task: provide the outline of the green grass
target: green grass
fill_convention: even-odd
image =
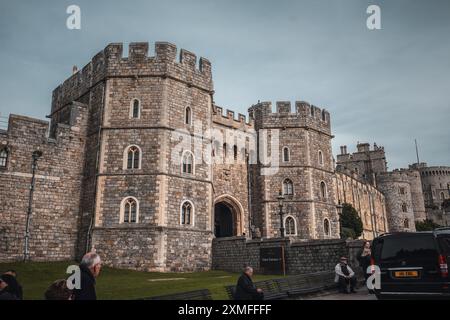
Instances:
[[[227,295],[224,288],[225,285],[235,284],[240,274],[221,271],[194,272],[192,273],[170,273],[144,272],[103,267],[96,286],[98,299],[133,299],[200,289],[208,289],[212,292],[213,299],[227,299]],[[44,292],[53,281],[59,279],[65,278],[69,275],[65,273],[67,266],[76,263],[67,262],[33,262],[25,263],[21,262],[0,264],[0,272],[10,269],[16,270],[18,274],[18,280],[22,284],[24,293],[24,299],[43,299]],[[280,277],[272,275],[255,275],[253,280],[257,281]],[[184,278],[179,280],[170,280],[170,278]],[[162,279],[157,281],[150,281],[156,279]]]

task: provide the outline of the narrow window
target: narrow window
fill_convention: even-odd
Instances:
[[[323,166],[324,162],[323,161],[323,155],[322,151],[319,151],[318,154],[319,165],[322,166]]]
[[[322,199],[326,199],[327,198],[326,195],[326,184],[322,181],[320,184],[320,190]]]
[[[326,121],[326,115],[325,110],[322,110],[322,121]]]
[[[131,117],[136,119],[139,118],[140,118],[140,101],[137,99],[133,99],[132,105],[131,116]]]
[[[194,162],[192,153],[188,151],[187,151],[183,154],[182,161],[182,171],[183,173],[192,174],[193,172],[193,164]]]
[[[238,153],[238,149],[236,145],[234,145],[233,150],[234,161],[235,160],[237,160]]]
[[[284,147],[283,150],[283,161],[285,162],[289,162],[290,160],[290,152],[288,147]]]
[[[223,145],[223,152],[224,164],[226,163],[227,155],[227,145],[225,142]]]
[[[403,203],[402,206],[402,210],[403,212],[407,212],[407,207],[406,203]]]
[[[192,216],[193,210],[192,205],[190,202],[186,201],[182,204],[181,215],[181,224],[184,225],[190,225],[192,221]]]
[[[139,148],[135,146],[132,146],[128,148],[127,157],[127,169],[139,169],[140,161],[140,152]]]
[[[291,236],[295,236],[296,234],[296,226],[294,218],[289,216],[289,217],[286,218],[285,223],[285,229],[286,235]]]
[[[283,183],[283,194],[286,195],[293,195],[293,184],[291,180],[289,179],[285,179]]]
[[[324,219],[324,233],[326,236],[330,236],[331,232],[330,234],[330,223],[328,219]]]
[[[129,198],[124,199],[122,207],[123,213],[123,222],[126,223],[135,223],[137,222],[138,212],[138,205],[137,201],[133,198],[131,197],[127,197]]]
[[[191,109],[190,107],[186,107],[185,112],[185,124],[190,125],[191,123],[192,114],[191,113]]]
[[[5,168],[7,164],[8,155],[8,151],[7,152],[6,148],[5,148],[0,151],[0,168]]]
[[[410,220],[406,219],[404,221],[404,228],[409,229],[409,221]]]

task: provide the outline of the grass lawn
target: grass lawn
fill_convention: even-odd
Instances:
[[[209,289],[213,295],[213,299],[228,299],[224,287],[226,285],[235,284],[239,275],[240,274],[221,271],[213,271],[189,273],[170,273],[144,272],[109,268],[103,266],[100,276],[97,280],[97,295],[98,299],[133,299],[174,293],[199,289]],[[55,280],[65,278],[69,275],[64,273],[68,265],[76,263],[67,262],[33,262],[25,263],[21,262],[0,264],[0,272],[10,269],[16,270],[18,274],[18,279],[23,287],[24,295],[24,299],[43,299],[43,295],[48,286]],[[256,281],[280,277],[272,275],[254,275],[254,281]]]

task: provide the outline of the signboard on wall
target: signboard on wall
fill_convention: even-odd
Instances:
[[[284,247],[271,247],[269,248],[260,248],[260,266],[262,273],[267,274],[285,274]]]

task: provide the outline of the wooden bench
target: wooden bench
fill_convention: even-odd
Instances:
[[[157,296],[140,299],[143,300],[212,300],[211,292],[207,289],[200,289],[202,290],[197,290],[177,293],[160,296]]]
[[[324,290],[335,288],[338,286],[334,281],[335,272],[316,272],[318,273],[305,274],[270,280],[255,282],[255,287],[263,289],[265,300],[273,300],[280,299],[318,292]],[[230,299],[234,299],[235,287],[234,285],[232,286],[226,286],[225,288]]]
[[[261,288],[263,290],[264,294],[264,300],[276,300],[280,299],[287,298],[288,296],[287,292],[280,289],[276,280],[265,280],[263,281],[259,281],[254,283],[257,288]],[[228,285],[230,286],[225,286],[225,289],[230,300],[234,300],[235,295],[236,287],[235,285]]]

